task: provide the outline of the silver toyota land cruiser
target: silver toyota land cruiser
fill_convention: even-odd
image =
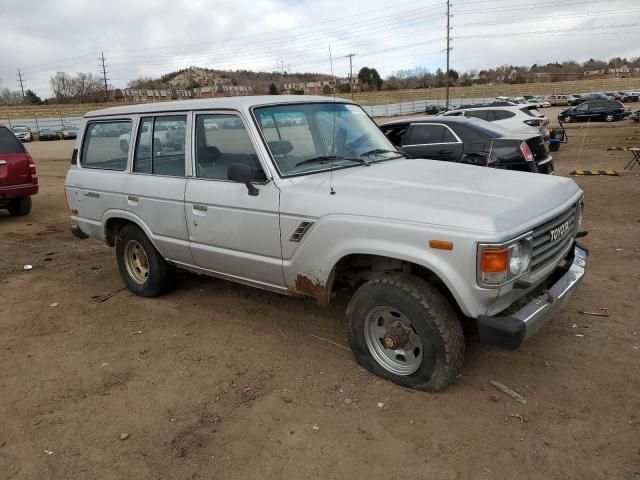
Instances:
[[[434,391],[445,389],[455,377],[464,357],[463,323],[474,325],[483,341],[513,350],[549,320],[571,294],[585,273],[588,251],[576,242],[582,219],[583,193],[571,179],[406,157],[391,144],[360,106],[344,100],[304,96],[253,96],[125,106],[90,112],[85,117],[65,186],[75,236],[92,236],[115,248],[118,267],[125,284],[135,294],[150,298],[172,289],[175,269],[189,270],[285,294],[309,297],[327,305],[337,287],[353,291],[346,313],[350,346],[359,363],[379,376],[413,388]]]

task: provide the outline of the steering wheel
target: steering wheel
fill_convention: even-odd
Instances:
[[[363,134],[352,142],[348,144],[345,145],[346,149],[351,152],[355,152],[356,149],[368,144],[370,144],[368,136],[365,134]]]

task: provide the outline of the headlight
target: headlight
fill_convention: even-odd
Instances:
[[[488,287],[499,287],[508,283],[524,275],[529,271],[532,247],[530,234],[503,244],[481,244],[478,248],[478,282],[481,286]]]

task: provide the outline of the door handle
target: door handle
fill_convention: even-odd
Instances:
[[[139,199],[138,196],[130,195],[127,196],[128,200],[134,202],[138,202]]]
[[[206,205],[194,204],[193,206],[193,210],[199,211],[203,211],[205,212],[207,211],[207,207]]]

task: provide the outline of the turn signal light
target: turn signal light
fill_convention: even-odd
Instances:
[[[508,248],[502,248],[500,249],[486,249],[482,251],[481,269],[483,273],[497,273],[506,272],[508,265]]]
[[[430,248],[447,250],[453,250],[453,243],[449,241],[439,240],[429,240],[429,246]]]

